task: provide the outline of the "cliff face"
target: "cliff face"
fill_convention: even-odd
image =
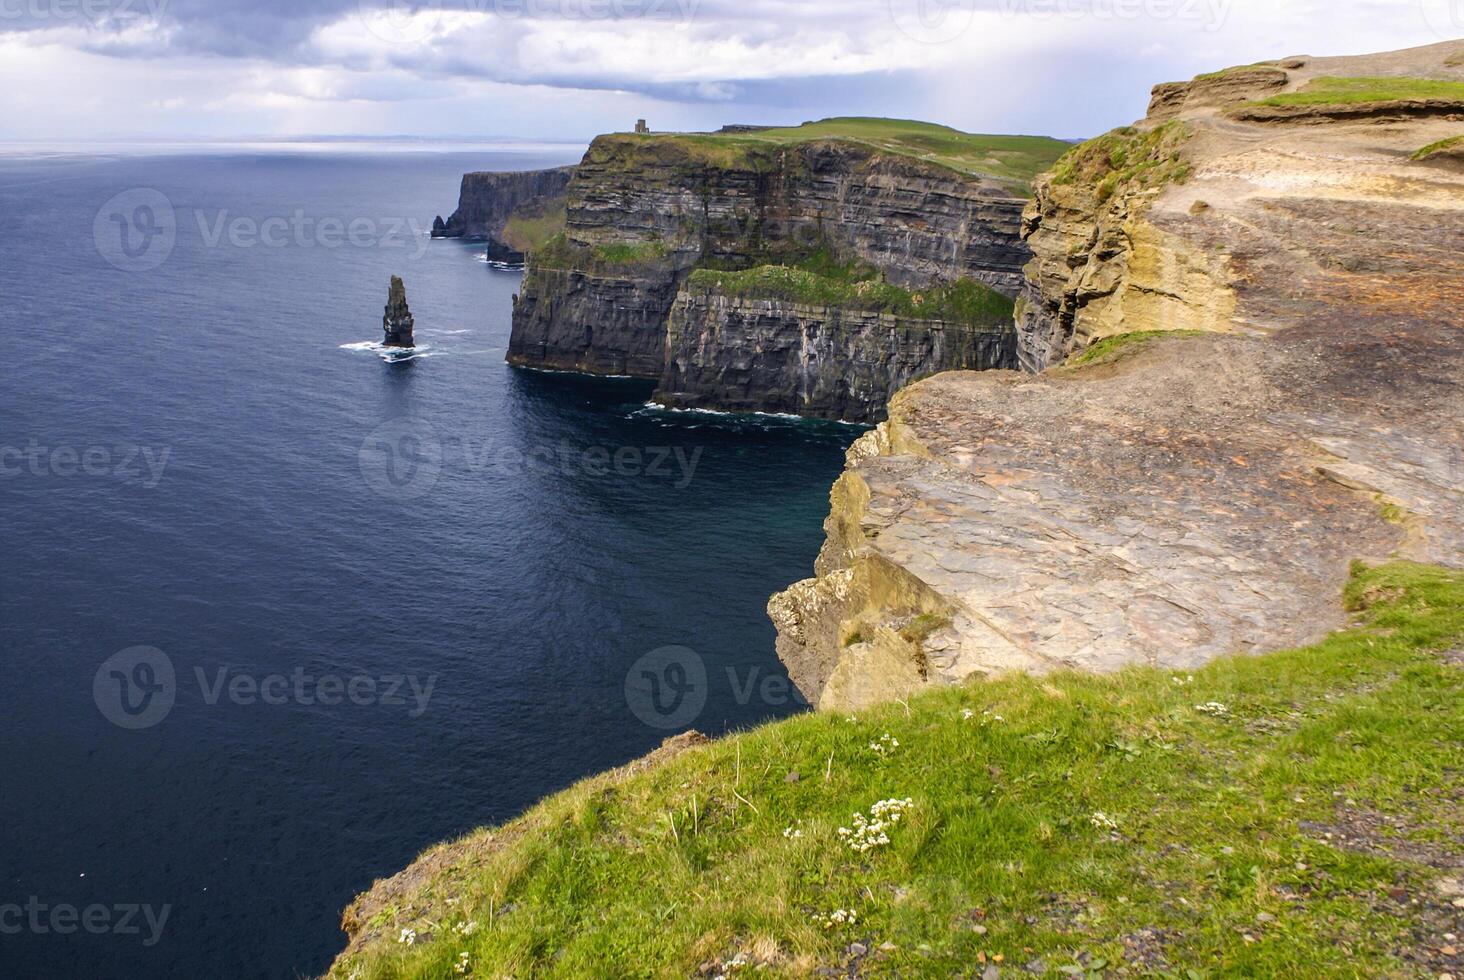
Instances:
[[[890,284],[911,287],[963,279],[1015,294],[1028,252],[1018,239],[1022,202],[994,182],[852,142],[826,140],[786,145],[717,145],[686,138],[607,137],[595,140],[569,186],[564,238],[532,258],[516,309],[508,360],[516,365],[657,377],[668,400],[725,409],[780,410],[802,403],[812,413],[859,419],[881,416],[890,381],[847,374],[866,354],[910,376],[926,371],[1007,363],[1015,344],[1010,327],[957,341],[913,332],[942,329],[938,324],[890,323],[775,305],[750,318],[738,304],[682,304],[679,323],[671,324],[671,312],[688,274],[696,267],[735,269],[790,262],[819,249],[871,266]],[[767,344],[754,357],[721,342]],[[780,388],[797,377],[807,398]],[[846,325],[865,337],[861,343],[842,338]],[[807,329],[815,321],[835,329]]]
[[[1084,146],[1038,182],[1024,230],[1034,254],[1018,304],[1021,363],[1035,373],[948,373],[920,382],[895,396],[888,421],[856,443],[836,489],[815,576],[772,598],[779,652],[803,692],[822,707],[845,710],[935,684],[1010,670],[1115,670],[1133,662],[1182,670],[1220,654],[1273,649],[1307,640],[1343,623],[1335,598],[1353,559],[1411,558],[1464,567],[1464,173],[1415,152],[1453,134],[1456,127],[1381,107],[1376,118],[1295,125],[1240,121],[1233,78],[1222,96],[1208,78],[1195,99],[1184,85],[1160,87],[1157,117]],[[1283,68],[1287,93],[1326,75],[1464,80],[1464,45],[1457,43],[1359,59],[1317,59]],[[1255,97],[1277,91],[1269,71]]]
[[[490,258],[504,261],[524,261],[521,243],[509,240],[504,231],[516,213],[540,218],[561,204],[574,167],[562,167],[546,170],[511,172],[478,172],[465,174],[462,180],[458,207],[440,228],[434,227],[433,236],[441,238],[465,238],[488,242]]]
[[[531,266],[523,292],[514,299],[513,326],[507,358],[514,365],[576,371],[610,376],[659,377],[664,360],[666,315],[676,295],[679,277],[671,263],[653,263],[617,270]]]
[[[981,369],[1015,366],[1008,325],[970,325],[946,320],[909,318],[881,312],[721,295],[713,291],[684,291],[676,298],[670,314],[665,369],[656,399],[670,407],[773,412],[864,422],[883,421],[890,398],[909,382],[954,364]]]

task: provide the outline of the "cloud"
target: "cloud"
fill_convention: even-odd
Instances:
[[[966,128],[1008,128],[1076,135],[1127,121],[1140,113],[1151,83],[1228,65],[1301,52],[1320,54],[1376,50],[1440,40],[1428,10],[1456,0],[983,0],[0,0],[0,135],[49,134],[105,122],[131,132],[280,132],[311,124],[331,133],[346,125],[429,134],[534,123],[534,135],[583,135],[609,127],[585,107],[622,119],[649,114],[669,125],[712,125],[725,120],[786,122],[839,111],[933,118]],[[40,109],[32,96],[37,76],[74,93]],[[529,97],[544,107],[536,114],[518,104]]]

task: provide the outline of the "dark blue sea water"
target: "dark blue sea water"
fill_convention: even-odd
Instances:
[[[646,411],[646,385],[518,371],[502,363],[518,272],[489,268],[465,242],[431,242],[395,226],[451,211],[463,170],[543,166],[573,159],[568,153],[315,153],[256,150],[173,156],[0,157],[0,329],[5,337],[0,426],[0,977],[287,977],[319,973],[343,944],[338,915],[352,897],[435,842],[514,815],[543,795],[646,751],[680,727],[717,732],[799,710],[784,693],[764,607],[768,594],[811,572],[831,483],[854,431],[848,427]],[[389,274],[403,275],[425,356],[391,364],[360,344],[378,339]]]

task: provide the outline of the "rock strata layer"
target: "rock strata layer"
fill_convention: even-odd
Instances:
[[[1460,567],[1464,558],[1464,173],[1409,158],[1455,129],[1430,118],[1351,119],[1298,127],[1236,121],[1227,98],[1191,100],[1164,86],[1139,133],[1176,120],[1187,127],[1180,178],[1160,185],[1041,180],[1025,221],[1032,257],[1018,311],[1022,364],[1035,373],[947,373],[913,385],[894,397],[889,420],[855,444],[833,498],[815,578],[796,584],[769,603],[781,654],[800,689],[821,707],[846,710],[939,684],[1010,670],[1116,670],[1133,663],[1185,670],[1219,655],[1298,645],[1343,623],[1338,599],[1352,560],[1400,556]],[[1392,74],[1459,79],[1462,43],[1358,59],[1309,59],[1286,71],[1288,91],[1319,75]],[[1097,340],[1132,331],[1200,331],[1167,337],[1143,335],[1080,363],[1072,356]]]
[[[738,412],[762,411],[858,422],[883,421],[890,398],[906,384],[955,364],[980,369],[1015,367],[1015,353],[1009,324],[978,325],[768,299],[733,298],[713,291],[681,291],[670,312],[665,368],[656,397],[664,406],[680,408],[708,408]]]

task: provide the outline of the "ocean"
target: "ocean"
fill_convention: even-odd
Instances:
[[[648,406],[648,383],[512,370],[503,361],[520,271],[489,266],[475,244],[426,238],[433,216],[451,212],[462,172],[573,163],[582,147],[335,146],[0,151],[0,316],[8,361],[0,391],[0,914],[0,977],[294,977],[320,974],[344,944],[339,915],[354,896],[437,842],[513,817],[544,795],[644,753],[682,729],[721,733],[803,710],[776,658],[765,604],[770,593],[811,574],[832,484],[858,428],[790,419],[665,412]],[[390,275],[403,276],[420,348],[407,358],[376,349]]]

